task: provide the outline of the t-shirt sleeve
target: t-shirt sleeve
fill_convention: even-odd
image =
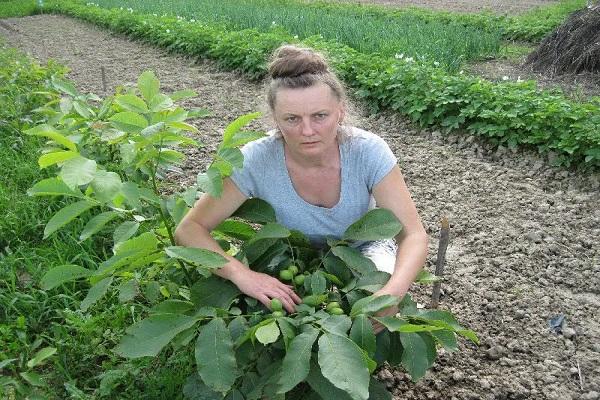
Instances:
[[[392,169],[397,163],[397,159],[388,145],[382,138],[374,134],[373,133],[365,143],[363,150],[363,164],[366,170],[366,182],[369,192],[372,192],[374,186],[380,182]]]
[[[259,152],[260,148],[253,142],[251,142],[242,147],[241,151],[244,157],[243,164],[243,168],[235,168],[230,178],[242,193],[249,198],[256,197],[259,189],[258,185],[259,181],[258,179],[262,174],[263,165],[258,160],[260,156]]]

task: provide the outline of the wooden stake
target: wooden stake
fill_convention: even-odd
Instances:
[[[103,92],[104,95],[107,95],[107,88],[106,75],[104,66],[102,66],[100,67],[101,71],[101,76]]]
[[[441,226],[439,243],[436,264],[435,275],[440,278],[443,276],[445,261],[445,257],[447,248],[449,241],[449,223],[447,217],[444,216],[441,221]],[[438,307],[440,294],[441,282],[436,282],[433,287],[431,307],[432,309],[436,309]]]

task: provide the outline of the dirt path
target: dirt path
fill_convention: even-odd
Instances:
[[[374,4],[395,7],[417,7],[436,10],[469,13],[489,12],[500,15],[515,15],[524,13],[534,8],[558,2],[555,0],[481,0],[476,1],[472,0],[335,0],[335,1],[347,3],[349,2],[353,3]]]
[[[436,132],[417,131],[403,119],[389,113],[373,117],[361,117],[359,125],[383,136],[397,155],[432,241],[428,266],[433,266],[437,245],[438,221],[445,213],[451,221],[451,241],[447,257],[448,278],[441,304],[456,313],[461,321],[480,335],[480,347],[462,343],[459,353],[442,354],[432,371],[414,385],[403,372],[393,370],[380,372],[398,399],[598,399],[600,390],[600,222],[600,180],[598,175],[582,176],[551,168],[543,161],[528,153],[512,154],[504,148],[492,154],[484,146],[453,136],[445,140]],[[37,16],[10,20],[0,26],[0,33],[8,42],[42,60],[52,57],[73,69],[70,76],[82,90],[102,94],[100,66],[106,67],[111,92],[116,83],[131,82],[144,70],[153,69],[167,90],[192,88],[201,94],[187,106],[206,107],[213,111],[215,116],[197,123],[208,149],[214,148],[225,125],[239,115],[262,108],[262,86],[248,81],[239,75],[219,71],[211,62],[195,64],[188,60],[172,56],[154,48],[118,37],[77,21],[57,16]],[[207,162],[205,151],[192,151],[184,175],[176,179],[182,185],[192,182],[196,174]],[[547,320],[563,313],[570,329],[562,336],[550,333]],[[418,287],[413,290],[418,301],[428,303],[430,288]],[[258,125],[267,129],[269,120],[263,119]],[[578,365],[583,379],[580,383]]]

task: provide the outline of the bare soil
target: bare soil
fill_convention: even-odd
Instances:
[[[489,12],[500,15],[516,15],[524,13],[534,8],[558,2],[555,0],[481,0],[477,1],[469,0],[336,0],[334,1],[347,3],[350,2],[354,3],[373,4],[399,8],[404,7],[416,7],[444,11],[449,11],[465,13],[474,13]]]
[[[600,174],[583,174],[551,167],[533,152],[513,151],[503,148],[492,150],[472,137],[444,136],[438,132],[418,130],[399,115],[384,113],[374,116],[359,115],[357,125],[381,135],[395,152],[425,225],[432,238],[427,266],[431,270],[435,261],[440,218],[445,215],[451,221],[451,239],[447,254],[447,279],[443,285],[442,308],[451,310],[464,325],[477,332],[481,340],[479,347],[462,340],[458,353],[442,353],[431,371],[419,383],[413,383],[401,369],[384,368],[378,374],[394,394],[394,399],[508,399],[597,400],[600,396],[600,219]],[[4,20],[0,32],[9,45],[22,49],[42,61],[53,58],[73,69],[69,75],[81,90],[103,94],[100,65],[107,70],[109,93],[117,84],[134,81],[146,69],[154,70],[166,91],[188,88],[198,91],[200,96],[188,101],[186,107],[206,107],[214,112],[212,117],[194,122],[202,133],[198,138],[208,145],[204,148],[191,150],[182,175],[172,177],[172,184],[184,188],[208,162],[208,152],[216,147],[224,127],[237,116],[264,108],[263,85],[251,82],[238,74],[218,70],[212,62],[196,62],[171,55],[150,46],[114,36],[93,26],[60,16],[41,16]],[[547,321],[561,313],[567,322],[562,334],[551,333]],[[411,290],[417,301],[428,305],[431,288],[418,285]],[[268,117],[256,124],[261,130],[270,128]]]

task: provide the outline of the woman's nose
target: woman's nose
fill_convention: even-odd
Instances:
[[[311,122],[310,119],[308,119],[302,121],[301,129],[301,133],[305,136],[310,136],[314,134],[314,132],[315,132]]]

